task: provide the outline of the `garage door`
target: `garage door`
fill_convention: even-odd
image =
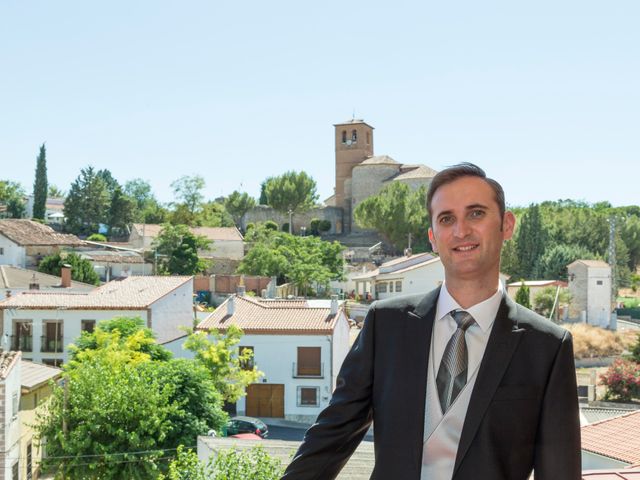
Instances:
[[[249,416],[259,417],[284,418],[284,384],[253,384],[248,386],[246,400],[246,415]]]

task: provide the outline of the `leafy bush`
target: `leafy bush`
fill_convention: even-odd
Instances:
[[[223,450],[218,452],[216,457],[211,459],[205,464],[199,462],[196,454],[191,450],[186,451],[179,446],[177,457],[171,463],[166,477],[161,475],[157,480],[212,480],[216,479],[233,480],[279,480],[284,471],[284,467],[278,459],[271,456],[258,446],[248,450]]]
[[[271,220],[269,220],[263,223],[265,228],[271,230],[276,231],[278,230],[278,226],[277,223]],[[288,228],[288,223],[287,225],[287,230]]]
[[[95,271],[91,262],[81,257],[77,253],[60,252],[43,258],[39,264],[38,269],[39,272],[46,273],[51,275],[60,276],[62,266],[67,264],[71,266],[71,278],[75,281],[98,285],[100,281],[98,274]]]
[[[609,400],[629,401],[633,398],[640,398],[640,364],[630,360],[622,359],[617,359],[609,368],[606,373],[600,376],[600,381],[608,388],[604,399]]]
[[[88,241],[101,242],[106,242],[107,240],[106,236],[102,235],[104,234],[96,233],[92,233],[87,239]]]
[[[289,222],[286,222],[281,226],[281,230],[284,232],[288,233],[289,231]]]

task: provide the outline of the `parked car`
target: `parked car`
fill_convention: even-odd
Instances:
[[[268,428],[266,424],[259,419],[251,417],[239,416],[230,419],[227,424],[227,436],[231,436],[244,433],[250,433],[255,434],[264,439],[268,434]]]

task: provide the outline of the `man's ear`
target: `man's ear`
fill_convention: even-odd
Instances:
[[[428,237],[432,247],[433,252],[438,253],[437,247],[436,245],[434,236],[433,231],[431,227],[429,227],[428,230]]]
[[[515,215],[510,211],[506,211],[504,214],[502,225],[503,236],[503,240],[508,240],[512,238],[514,232],[516,221]]]

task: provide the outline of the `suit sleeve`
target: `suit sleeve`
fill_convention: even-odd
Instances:
[[[315,423],[306,433],[302,443],[282,479],[291,480],[326,480],[335,479],[363,438],[372,422],[372,405],[371,401],[373,380],[375,304],[373,304],[366,317],[363,328],[344,361],[337,378],[336,387],[329,404],[319,415]]]
[[[572,339],[569,332],[565,332],[550,374],[546,389],[538,428],[534,461],[535,480],[577,480],[581,479],[581,456],[579,414],[577,395],[576,377],[573,353]]]

